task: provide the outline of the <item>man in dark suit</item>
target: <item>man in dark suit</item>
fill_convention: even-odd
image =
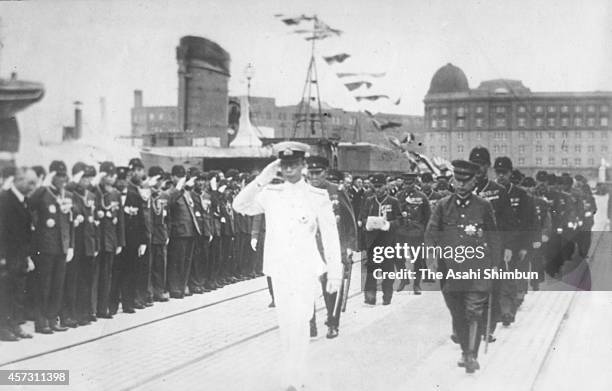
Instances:
[[[168,246],[168,260],[167,281],[168,289],[171,298],[177,298],[181,299],[185,296],[187,283],[191,265],[191,259],[193,254],[194,240],[201,230],[197,223],[194,208],[194,202],[190,192],[185,189],[185,187],[192,187],[195,183],[196,177],[192,177],[187,181],[185,167],[176,164],[171,171],[172,177],[175,187],[169,190],[169,198],[168,202],[169,214],[169,232],[170,240]]]
[[[43,186],[37,189],[30,198],[29,206],[33,214],[35,228],[34,237],[34,260],[36,268],[36,282],[38,293],[36,299],[36,317],[35,330],[40,333],[49,334],[55,331],[65,331],[66,327],[59,325],[57,320],[62,304],[66,264],[72,261],[73,255],[72,202],[72,194],[64,189],[68,179],[66,164],[61,161],[52,161],[49,170],[49,175]]]
[[[27,205],[27,195],[33,191],[37,184],[38,180],[35,172],[30,169],[18,169],[11,187],[7,190],[0,193],[0,340],[7,341],[15,341],[21,338],[31,338],[32,336],[21,329],[20,324],[24,319],[24,310],[26,275],[34,269],[34,264],[31,258],[32,221]]]

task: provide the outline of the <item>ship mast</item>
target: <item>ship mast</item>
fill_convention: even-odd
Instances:
[[[295,118],[293,133],[292,138],[298,137],[298,131],[301,127],[303,130],[299,136],[306,137],[312,137],[316,135],[316,124],[319,123],[322,138],[327,137],[324,123],[324,119],[321,102],[317,67],[315,57],[317,40],[325,38],[325,32],[316,14],[312,18],[313,25],[309,39],[311,42],[310,58],[301,98]]]

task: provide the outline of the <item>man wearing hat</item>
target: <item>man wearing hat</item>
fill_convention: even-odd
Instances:
[[[503,156],[495,159],[494,168],[497,178],[497,183],[504,187],[510,200],[510,213],[505,222],[504,245],[511,253],[511,260],[505,260],[503,264],[505,271],[528,271],[527,251],[532,248],[532,240],[536,228],[534,203],[523,189],[510,181],[514,172],[511,158]],[[500,295],[499,300],[501,320],[506,327],[513,322],[518,308],[523,300],[523,292],[518,291],[519,282],[513,279],[500,280]]]
[[[402,175],[403,187],[397,194],[397,198],[400,206],[401,215],[396,233],[398,242],[403,243],[407,243],[412,246],[418,246],[422,244],[424,232],[427,223],[431,213],[429,201],[426,195],[417,188],[418,174],[415,172],[410,172]],[[399,269],[406,269],[406,262],[413,263],[413,269],[416,273],[413,290],[416,295],[421,295],[421,270],[426,268],[425,262],[423,256],[416,259],[402,259],[398,260]],[[400,291],[409,283],[409,279],[401,279],[397,290]]]
[[[169,192],[168,206],[169,212],[169,218],[168,223],[170,240],[168,246],[167,284],[171,298],[182,299],[187,292],[187,286],[193,253],[195,237],[200,234],[200,229],[195,215],[193,198],[189,189],[193,187],[197,178],[193,177],[187,179],[185,167],[176,164],[171,171],[174,187]]]
[[[90,323],[89,319],[93,312],[91,299],[94,273],[94,260],[99,250],[99,238],[95,215],[95,195],[89,191],[92,179],[96,174],[95,167],[86,165],[82,162],[76,162],[72,169],[72,180],[66,187],[72,192],[73,214],[74,244],[74,260],[66,265],[66,273],[63,306],[60,316],[62,325],[73,328],[79,325],[86,325]]]
[[[444,258],[450,272],[460,272],[479,271],[499,266],[499,239],[496,228],[494,212],[490,203],[472,192],[476,183],[476,174],[479,169],[477,164],[462,160],[452,161],[454,171],[453,185],[455,193],[440,200],[434,210],[425,232],[425,245],[430,246],[450,246],[455,249],[469,247],[484,248],[484,257],[468,259]],[[477,360],[480,341],[486,329],[485,316],[491,284],[490,280],[482,278],[476,279],[461,279],[447,278],[443,288],[443,294],[451,315],[457,338],[462,350],[462,355],[458,365],[465,368],[467,373],[472,373],[480,367]],[[436,260],[430,258],[427,263],[434,269]]]
[[[533,200],[535,212],[535,224],[534,235],[532,241],[532,248],[527,252],[528,262],[531,266],[531,270],[538,272],[538,279],[533,279],[530,283],[533,290],[538,292],[540,283],[544,281],[545,277],[544,263],[547,245],[550,237],[552,228],[551,223],[550,207],[544,198],[544,193],[540,192],[543,188],[538,186],[535,180],[531,177],[526,177],[521,184],[528,194]],[[523,283],[521,287],[522,292],[526,292],[527,287]]]
[[[166,289],[167,245],[169,240],[168,235],[167,219],[168,213],[167,208],[168,194],[162,190],[164,172],[162,168],[158,166],[151,166],[148,171],[148,185],[151,190],[150,206],[151,220],[151,245],[150,250],[151,256],[151,283],[154,301],[163,302],[170,300]]]
[[[58,317],[61,310],[66,267],[66,263],[73,261],[74,251],[72,194],[64,189],[68,179],[67,169],[64,162],[55,160],[50,164],[48,176],[45,180],[45,185],[37,189],[30,198],[29,205],[33,215],[35,229],[33,237],[33,247],[37,289],[35,332],[49,334],[55,331],[63,331],[67,329],[58,323]]]
[[[112,280],[113,266],[115,262],[115,257],[121,253],[124,240],[123,235],[124,231],[121,204],[121,196],[118,190],[114,187],[117,177],[117,170],[115,164],[109,161],[105,161],[100,164],[99,174],[95,179],[96,209],[96,219],[99,223],[100,246],[94,269],[94,306],[97,314],[89,319],[93,320],[97,318],[112,318],[110,311],[110,296]]]
[[[477,164],[479,169],[476,175],[476,181],[475,194],[489,201],[492,205],[495,214],[498,231],[507,231],[506,223],[510,215],[510,201],[507,192],[503,186],[488,178],[488,172],[491,165],[490,152],[484,147],[474,147],[470,153],[469,157],[469,161]],[[490,342],[494,342],[496,338],[492,337],[496,327],[496,323],[500,321],[499,296],[499,280],[493,281],[493,290],[492,315],[493,322],[491,326],[491,335],[488,337]],[[502,243],[500,250],[499,257],[505,262],[509,262],[512,257],[512,252]],[[504,240],[503,234],[501,239]]]
[[[283,360],[278,360],[286,365],[285,372],[288,390],[296,390],[301,387],[309,342],[308,331],[308,320],[312,317],[313,303],[320,291],[320,276],[327,272],[327,293],[334,293],[341,287],[342,269],[339,236],[331,202],[327,191],[313,187],[304,181],[302,172],[306,166],[305,160],[309,145],[296,142],[284,142],[275,145],[279,158],[271,163],[235,197],[233,204],[237,212],[253,216],[265,212],[266,228],[264,259],[264,272],[273,279],[280,335],[285,347]],[[322,259],[317,244],[317,233],[319,231],[326,263]],[[280,184],[270,184],[280,170],[285,182]]]
[[[367,273],[364,288],[365,304],[376,305],[377,280],[375,276],[382,272],[395,272],[395,262],[398,260],[393,257],[384,259],[380,262],[374,262],[374,248],[379,247],[394,247],[397,241],[395,231],[399,224],[401,214],[399,201],[394,197],[390,196],[387,190],[387,182],[384,174],[375,174],[372,179],[375,194],[367,198],[364,202],[358,218],[358,224],[365,229],[364,243],[367,253]],[[388,274],[382,274],[383,305],[389,305],[392,299],[394,279],[389,278]]]
[[[309,184],[317,188],[326,190],[332,204],[339,234],[342,261],[344,266],[343,281],[342,288],[346,288],[330,294],[326,292],[327,274],[322,275],[321,283],[327,311],[327,319],[326,324],[328,328],[327,338],[335,338],[338,334],[340,314],[348,289],[352,267],[354,251],[357,247],[357,228],[352,206],[345,191],[338,185],[331,182],[327,175],[331,171],[331,177],[341,183],[343,176],[339,171],[329,170],[329,163],[328,159],[322,156],[311,156],[307,160]],[[313,328],[316,336],[316,328],[315,313],[311,322],[311,332]]]

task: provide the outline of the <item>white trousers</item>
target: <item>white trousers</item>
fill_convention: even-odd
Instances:
[[[320,283],[318,277],[308,273],[299,273],[288,275],[278,275],[272,277],[279,329],[283,351],[283,355],[281,363],[284,367],[283,380],[287,385],[292,385],[299,389],[305,379],[306,369],[306,360],[310,338],[309,333],[309,324],[313,311],[313,304],[320,292]]]

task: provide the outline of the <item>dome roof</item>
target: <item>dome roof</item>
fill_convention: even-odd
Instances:
[[[463,92],[469,92],[469,85],[465,73],[459,68],[449,63],[436,71],[431,81],[428,94],[450,93]]]

